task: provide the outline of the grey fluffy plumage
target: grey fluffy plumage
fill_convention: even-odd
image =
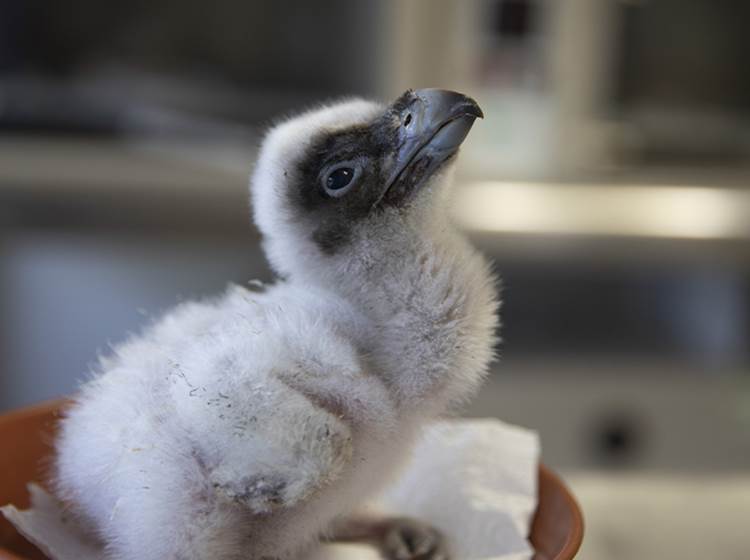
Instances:
[[[475,391],[492,359],[497,316],[496,283],[484,258],[453,228],[447,217],[454,154],[479,109],[457,94],[421,90],[407,93],[389,107],[356,99],[316,109],[279,124],[266,136],[251,183],[254,213],[271,264],[284,279],[258,294],[235,286],[216,299],[181,304],[142,334],[116,347],[66,413],[57,445],[56,492],[98,533],[112,558],[125,560],[302,558],[322,537],[375,539],[390,557],[447,558],[446,549],[435,532],[417,522],[356,517],[361,504],[388,481],[404,459],[423,425]],[[430,112],[438,101],[453,108],[441,124]]]

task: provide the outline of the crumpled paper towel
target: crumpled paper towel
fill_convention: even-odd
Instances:
[[[490,419],[447,421],[439,422],[429,428],[415,450],[413,458],[400,477],[377,501],[377,509],[401,516],[414,516],[442,530],[449,540],[454,560],[529,560],[533,554],[527,538],[537,501],[537,474],[539,455],[539,441],[535,432]],[[22,511],[10,505],[0,508],[5,517],[25,536],[54,560],[101,560],[104,556],[101,550],[62,510],[59,503],[39,486],[31,484],[32,508]],[[370,547],[359,545],[328,544],[322,547],[313,560],[377,560],[380,556]]]

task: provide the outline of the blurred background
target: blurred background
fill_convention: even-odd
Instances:
[[[494,416],[540,430],[545,462],[564,474],[583,504],[588,527],[581,559],[748,558],[750,507],[750,127],[749,4],[741,0],[328,0],[315,2],[214,0],[210,3],[158,0],[113,3],[94,0],[0,0],[0,411],[72,392],[98,354],[180,300],[219,292],[230,282],[272,279],[249,221],[246,186],[262,131],[275,117],[344,94],[390,99],[408,87],[438,87],[465,91],[477,99],[487,115],[470,134],[459,165],[456,218],[493,260],[504,279],[502,358],[469,415]]]

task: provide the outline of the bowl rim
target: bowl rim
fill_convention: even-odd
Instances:
[[[561,477],[540,461],[539,466],[540,489],[543,480],[544,480],[556,487],[566,506],[571,516],[571,529],[567,533],[563,547],[554,557],[548,560],[568,560],[573,559],[579,550],[582,544],[585,530],[585,523],[582,510],[576,498]],[[538,504],[532,522],[532,528],[537,516],[539,508]]]

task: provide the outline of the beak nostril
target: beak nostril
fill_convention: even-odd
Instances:
[[[411,113],[407,113],[407,114],[404,120],[403,125],[404,127],[408,127],[412,120],[412,116]]]

